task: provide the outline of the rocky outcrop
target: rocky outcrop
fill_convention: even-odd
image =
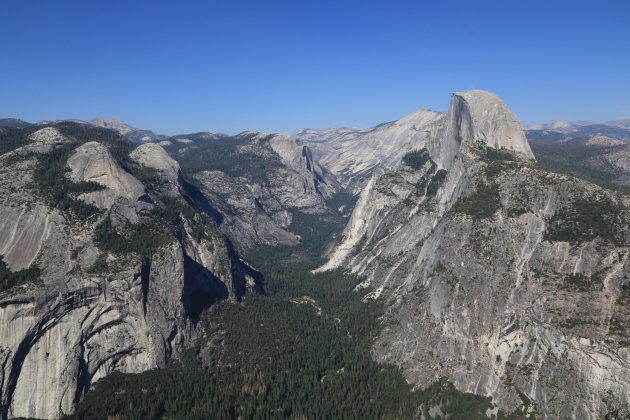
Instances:
[[[75,182],[87,181],[103,185],[105,189],[84,194],[79,198],[100,208],[110,208],[120,198],[130,203],[134,203],[145,194],[145,188],[143,184],[126,171],[120,167],[105,145],[97,142],[89,142],[78,147],[72,156],[68,159],[67,164],[70,169],[69,178]]]
[[[0,253],[11,270],[18,271],[30,267],[41,250],[42,242],[48,238],[50,230],[58,218],[45,207],[40,205],[34,208],[18,207],[2,204],[0,208],[0,219],[13,222],[1,224],[0,233]]]
[[[630,219],[630,201],[623,196],[578,179],[540,169],[532,163],[532,154],[512,113],[493,95],[477,91],[454,95],[448,113],[432,126],[430,135],[414,146],[418,157],[413,164],[403,161],[392,169],[382,168],[372,177],[356,205],[343,239],[321,271],[342,266],[366,278],[362,286],[374,289],[370,297],[382,300],[388,308],[383,320],[386,326],[372,350],[378,360],[400,365],[409,381],[421,388],[444,376],[461,390],[491,396],[500,408],[508,412],[518,410],[551,418],[598,418],[630,401],[629,311],[626,306],[630,248],[627,223]],[[601,224],[587,215],[597,213]]]
[[[630,420],[630,410],[624,408],[622,409],[616,410],[609,413],[605,416],[605,420]]]
[[[401,366],[408,380],[421,389],[444,376],[460,390],[491,396],[499,409],[550,418],[622,418],[630,401],[630,200],[625,196],[571,176],[544,170],[536,162],[515,116],[496,96],[481,90],[454,94],[447,114],[422,109],[398,121],[367,129],[305,130],[297,137],[248,132],[234,137],[199,133],[141,145],[119,162],[120,154],[132,147],[117,140],[89,141],[63,135],[61,126],[43,128],[30,135],[26,145],[0,157],[0,254],[12,271],[37,267],[40,277],[0,292],[0,416],[56,418],[70,412],[94,382],[113,371],[138,372],[161,366],[196,340],[203,311],[219,299],[238,301],[249,292],[261,291],[261,276],[239,258],[232,244],[249,249],[262,245],[299,245],[296,222],[309,223],[308,215],[329,215],[328,202],[343,186],[360,196],[343,236],[322,269],[346,268],[361,276],[372,297],[385,304],[384,328],[371,351],[376,359]],[[34,188],[36,167],[58,146],[75,148],[60,179],[77,183],[59,206],[44,191]],[[625,145],[599,136],[586,141],[585,146],[606,149],[597,162],[626,172]],[[77,199],[99,207],[84,218],[67,210]],[[177,160],[195,175],[183,177]]]
[[[182,230],[168,239],[159,235],[161,243],[149,256],[131,246],[124,253],[105,249],[96,239],[96,232],[108,218],[114,219],[123,202],[127,202],[136,222],[150,227],[151,208],[160,208],[177,199],[181,206],[186,205],[181,196],[171,196],[164,205],[160,186],[146,186],[121,167],[103,143],[95,142],[84,143],[64,137],[54,128],[32,136],[35,144],[57,145],[74,143],[78,146],[68,159],[69,177],[74,181],[94,181],[106,188],[77,196],[100,207],[102,212],[85,219],[49,206],[47,201],[32,187],[33,173],[39,163],[32,155],[15,152],[0,157],[0,253],[11,270],[15,271],[37,265],[42,273],[39,278],[0,293],[0,417],[57,418],[72,411],[94,381],[114,371],[139,372],[161,366],[188,346],[195,339],[202,312],[219,299],[240,300],[247,292],[260,291],[260,276],[239,258],[216,224],[204,216],[204,211],[194,207],[180,214]],[[178,165],[151,145],[132,155],[140,164],[157,169],[169,180]],[[128,221],[117,224],[116,229],[133,229]],[[128,240],[122,230],[118,241]]]
[[[4,415],[43,418],[54,418],[73,411],[73,407],[88,390],[91,383],[113,371],[138,372],[162,366],[173,355],[185,348],[195,336],[195,326],[203,310],[219,299],[237,296],[232,286],[232,270],[242,263],[230,260],[224,242],[218,250],[219,254],[208,252],[206,245],[188,242],[185,248],[204,249],[203,253],[188,253],[180,243],[174,243],[161,249],[151,260],[103,275],[68,275],[64,284],[49,284],[48,280],[38,287],[15,291],[9,296],[0,297],[0,335],[3,339],[0,352],[0,363],[4,366],[1,384]],[[254,288],[255,279],[247,280],[244,276],[242,281]]]
[[[173,183],[177,183],[180,171],[180,167],[178,163],[168,155],[168,153],[159,145],[155,143],[146,143],[137,147],[130,153],[130,157],[135,161],[143,166],[157,170],[165,179]]]
[[[179,163],[172,158],[159,144],[153,143],[144,143],[133,150],[130,154],[130,158],[142,167],[155,171],[155,173],[160,180],[159,187],[162,193],[174,197],[179,197],[182,186],[181,169]]]
[[[622,140],[606,136],[597,135],[589,138],[585,141],[585,146],[602,146],[606,147],[613,146],[618,146],[628,144]]]
[[[59,132],[57,128],[51,127],[45,127],[30,135],[29,138],[32,142],[34,144],[41,146],[61,144],[69,143],[69,140]]]

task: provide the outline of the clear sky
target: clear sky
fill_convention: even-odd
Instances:
[[[3,0],[0,10],[0,89],[0,116],[28,120],[104,117],[123,120],[135,126],[167,134],[203,131],[234,133],[246,130],[294,132],[303,127],[369,126],[398,118],[422,107],[445,111],[453,91],[488,89],[500,96],[525,124],[561,119],[602,121],[630,115],[630,0],[569,1],[341,1],[316,0],[190,1]]]

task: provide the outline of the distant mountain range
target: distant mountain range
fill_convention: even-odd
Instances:
[[[594,123],[590,121],[565,121],[561,120],[526,126],[522,127],[529,141],[556,141],[597,136],[606,136],[630,141],[630,117],[599,123]],[[112,129],[138,144],[163,140],[170,136],[159,134],[147,129],[136,128],[120,120],[100,118],[96,117],[88,122],[79,119],[63,120],[82,124],[89,124],[96,127]],[[368,133],[381,126],[372,129],[356,128],[305,129],[296,135],[307,140],[314,136],[318,138],[326,137],[325,132],[333,133],[335,138],[339,139],[338,134],[342,131],[347,131],[347,138],[361,137],[361,134]],[[17,118],[1,118],[0,127],[23,127],[34,124]],[[42,121],[37,124],[46,124],[59,121]],[[388,126],[393,123],[382,124]]]
[[[630,117],[626,117],[619,120],[611,121],[604,123],[606,125],[617,127],[621,128],[630,129]]]
[[[19,119],[13,118],[2,118],[4,119],[0,119],[0,127],[22,127],[30,125],[30,123],[24,121]]]
[[[596,125],[599,126],[607,126],[628,129],[630,129],[630,117],[626,117],[621,119],[609,121],[601,123],[596,123],[589,121],[567,121],[559,120],[546,123],[532,125],[522,127],[526,130],[546,130],[562,132],[574,132],[584,127]]]
[[[99,118],[94,118],[89,123],[95,126],[112,129],[119,132],[122,135],[128,138],[136,144],[155,141],[165,138],[166,136],[157,134],[152,131],[133,127],[119,120],[107,120]]]
[[[99,418],[109,416],[229,418],[241,417],[386,418],[484,418],[492,412],[495,418],[619,418],[630,405],[630,185],[630,133],[623,120],[605,124],[557,122],[523,129],[517,118],[496,95],[480,90],[452,94],[447,113],[421,109],[400,119],[371,128],[306,129],[294,136],[248,131],[233,136],[201,132],[166,137],[113,120],[63,121],[32,124],[16,119],[0,120],[0,321],[0,418]]]
[[[88,122],[77,119],[53,121],[42,121],[36,124],[46,124],[66,121],[81,124],[87,124],[98,127],[113,129],[133,142],[138,144],[160,140],[167,137],[166,136],[154,133],[153,131],[136,128],[119,120],[108,120],[100,118],[95,118]],[[14,118],[4,118],[0,120],[0,127],[24,127],[35,124]]]
[[[555,141],[579,138],[585,138],[600,135],[617,138],[624,140],[630,140],[630,116],[623,119],[601,123],[594,123],[587,121],[576,121],[572,122],[562,121],[557,121],[543,124],[539,124],[523,127],[529,141]]]

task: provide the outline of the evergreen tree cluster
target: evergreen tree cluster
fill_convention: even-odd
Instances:
[[[29,143],[28,137],[34,132],[41,127],[0,127],[0,155],[10,152]]]
[[[405,154],[402,159],[405,164],[415,169],[421,169],[427,162],[432,161],[428,152],[426,148],[415,151],[411,151]]]
[[[41,272],[37,265],[32,265],[28,268],[14,272],[9,269],[2,256],[0,256],[0,292],[7,290],[15,286],[19,286],[28,282],[35,281],[40,278]]]
[[[544,239],[551,241],[566,241],[574,244],[592,240],[598,237],[611,242],[619,246],[627,246],[629,210],[619,203],[605,196],[599,197],[580,197],[576,199],[568,206],[559,210],[551,219]]]
[[[423,391],[413,391],[395,366],[380,364],[372,360],[370,350],[382,308],[374,302],[362,303],[364,295],[352,292],[357,280],[340,272],[334,272],[314,276],[301,264],[290,264],[281,268],[276,266],[269,274],[277,280],[268,295],[249,297],[242,306],[220,301],[204,317],[205,333],[211,337],[218,327],[225,332],[222,345],[209,348],[212,353],[208,366],[204,366],[193,349],[163,368],[137,375],[113,374],[100,381],[79,406],[74,418],[103,418],[118,414],[125,418],[215,418],[219,419],[322,418],[412,418],[420,409],[428,415],[427,405],[441,405],[460,418],[485,418],[485,411],[493,406],[489,398],[459,392],[451,385],[442,381]]]
[[[71,214],[83,220],[99,212],[98,208],[77,198],[78,194],[101,190],[105,188],[99,184],[91,181],[73,182],[66,175],[70,170],[67,165],[67,160],[76,148],[76,144],[73,143],[55,148],[52,152],[40,156],[38,164],[34,172],[34,182],[40,193],[47,201],[49,206]]]
[[[269,135],[257,140],[257,144],[252,144],[252,137],[258,133],[245,133],[234,136],[223,136],[210,140],[204,137],[204,133],[186,135],[186,140],[194,142],[195,148],[189,148],[187,143],[180,143],[177,138],[171,139],[172,145],[164,147],[179,163],[184,170],[190,173],[207,170],[217,170],[223,172],[232,177],[245,177],[258,180],[266,180],[272,169],[282,166],[280,159],[267,144],[274,135]]]
[[[451,210],[454,213],[461,213],[469,215],[476,219],[491,218],[501,207],[500,197],[498,187],[495,183],[487,183],[480,181],[477,185],[475,191],[471,194],[465,197],[461,197]]]
[[[210,217],[203,213],[193,208],[183,200],[166,196],[162,196],[159,201],[155,201],[152,209],[149,213],[142,216],[140,222],[134,225],[130,224],[122,227],[117,230],[113,225],[110,217],[105,218],[95,229],[94,238],[95,242],[102,250],[118,254],[135,253],[145,258],[150,258],[157,249],[184,236],[184,219],[189,225],[193,238],[198,241],[209,238],[216,229]]]

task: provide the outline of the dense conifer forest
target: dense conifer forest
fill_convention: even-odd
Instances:
[[[97,383],[94,390],[87,395],[72,418],[83,419],[120,415],[124,418],[244,418],[411,418],[423,411],[422,404],[441,405],[446,412],[459,413],[462,418],[485,418],[485,412],[493,406],[489,398],[457,392],[448,382],[440,381],[423,391],[414,391],[395,367],[374,362],[370,354],[371,342],[379,327],[380,305],[374,302],[362,302],[365,292],[353,292],[358,279],[340,272],[312,275],[302,262],[270,266],[267,272],[267,295],[250,295],[240,304],[225,302],[216,303],[206,314],[201,325],[205,338],[180,358],[169,363],[166,368],[135,375],[115,373]]]
[[[247,255],[248,261],[261,270],[265,278],[265,291],[262,295],[249,294],[239,303],[219,301],[206,312],[198,326],[203,331],[196,345],[164,368],[137,374],[114,373],[99,381],[79,405],[73,419],[105,418],[112,416],[134,419],[157,418],[198,419],[202,418],[243,419],[294,418],[298,419],[337,418],[408,418],[437,416],[429,407],[441,407],[441,413],[462,419],[487,418],[486,413],[494,408],[490,398],[459,392],[448,382],[440,379],[422,390],[415,390],[406,381],[397,367],[374,362],[371,355],[371,345],[383,324],[383,308],[379,302],[364,299],[370,288],[356,289],[360,279],[341,270],[312,275],[311,271],[322,259],[308,259],[309,250],[320,249],[330,229],[312,229],[311,240],[296,248],[261,248]],[[498,411],[498,418],[506,417],[505,413]]]

